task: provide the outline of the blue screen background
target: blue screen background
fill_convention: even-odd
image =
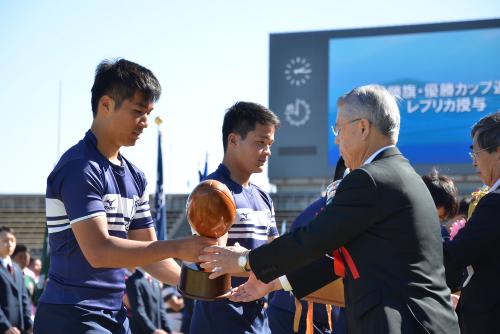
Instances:
[[[337,112],[336,102],[339,97],[355,87],[373,83],[380,84],[400,96],[401,126],[398,146],[404,155],[414,164],[430,164],[471,163],[468,153],[471,144],[470,131],[473,124],[483,116],[500,110],[500,28],[485,29],[345,38],[334,38],[329,41],[329,128],[335,124]],[[335,138],[329,130],[329,164],[334,166],[339,156],[338,148],[334,143]],[[426,93],[426,87],[439,87],[437,97],[430,88],[430,93]],[[403,86],[416,89],[403,92]],[[448,91],[441,89],[442,85],[448,87]]]

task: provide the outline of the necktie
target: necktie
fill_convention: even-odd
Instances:
[[[16,275],[15,274],[13,266],[11,264],[7,264],[7,269],[12,276]]]

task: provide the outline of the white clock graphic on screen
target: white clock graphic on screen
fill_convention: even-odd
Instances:
[[[296,99],[295,102],[290,103],[286,105],[285,112],[285,116],[287,121],[293,126],[299,127],[307,123],[310,118],[311,113],[311,109],[308,103],[304,100],[300,99]]]
[[[303,57],[295,57],[290,60],[286,65],[285,72],[284,70],[286,80],[293,86],[300,86],[305,84],[311,77],[312,70],[309,62]]]

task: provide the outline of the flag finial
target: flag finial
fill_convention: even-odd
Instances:
[[[159,126],[163,123],[163,119],[159,116],[158,115],[155,119],[155,123]]]

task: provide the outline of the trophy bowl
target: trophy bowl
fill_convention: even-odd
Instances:
[[[206,237],[219,238],[225,235],[233,223],[236,217],[236,205],[233,197],[227,186],[216,180],[209,179],[202,182],[195,187],[188,198],[186,208],[187,218],[192,230],[198,234]],[[214,279],[209,279],[210,272],[205,271],[195,263],[182,264],[180,281],[178,289],[182,294],[192,299],[207,300],[216,300],[222,298],[230,292],[231,288],[231,282],[230,275],[224,275]]]

